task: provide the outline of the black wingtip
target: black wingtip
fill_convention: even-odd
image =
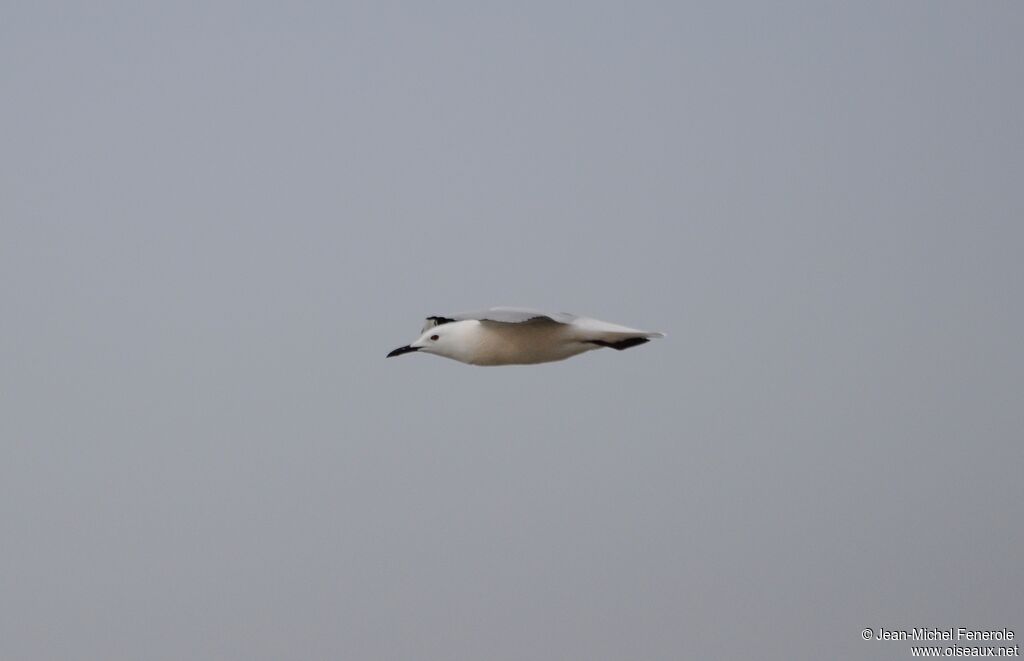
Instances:
[[[588,342],[604,347],[612,348],[620,351],[649,342],[649,338],[639,337],[634,337],[615,342],[610,342],[599,340],[593,340]]]

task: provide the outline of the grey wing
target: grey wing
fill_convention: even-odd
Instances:
[[[452,315],[448,318],[458,321],[473,319],[483,321],[489,321],[503,323],[522,323],[540,321],[552,322],[562,324],[570,324],[579,317],[568,313],[550,313],[528,308],[496,307],[483,310]]]

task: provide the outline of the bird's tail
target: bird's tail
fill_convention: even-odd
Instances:
[[[652,339],[665,337],[665,333],[645,331],[600,322],[589,327],[589,337],[584,341],[603,347],[613,348],[620,351],[647,343]]]

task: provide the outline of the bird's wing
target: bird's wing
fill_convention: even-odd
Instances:
[[[570,325],[584,337],[604,338],[609,337],[646,337],[651,338],[664,337],[663,333],[645,331],[568,313],[550,313],[528,308],[496,307],[483,310],[449,315],[428,317],[422,332],[435,326],[456,321],[471,320],[507,324],[540,323]]]
[[[421,334],[426,332],[427,330],[436,326],[455,321],[455,319],[451,317],[441,316],[430,316],[425,319],[425,322],[421,330]]]
[[[507,307],[495,307],[483,310],[447,315],[439,315],[427,317],[421,333],[432,327],[456,321],[473,320],[512,324],[531,323],[542,323],[571,324],[581,317],[567,313],[549,313],[534,309]]]
[[[496,307],[483,310],[452,315],[446,319],[455,321],[468,320],[475,320],[502,323],[515,323],[542,322],[564,324],[571,324],[579,317],[568,313],[550,313],[528,308]]]

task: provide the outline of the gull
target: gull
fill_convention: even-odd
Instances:
[[[652,338],[666,337],[663,333],[644,331],[567,313],[548,313],[526,308],[496,307],[481,311],[444,316],[428,316],[418,339],[387,354],[388,358],[414,352],[430,353],[468,364],[483,366],[520,365],[559,361],[594,349],[607,348],[622,350],[646,343]]]

